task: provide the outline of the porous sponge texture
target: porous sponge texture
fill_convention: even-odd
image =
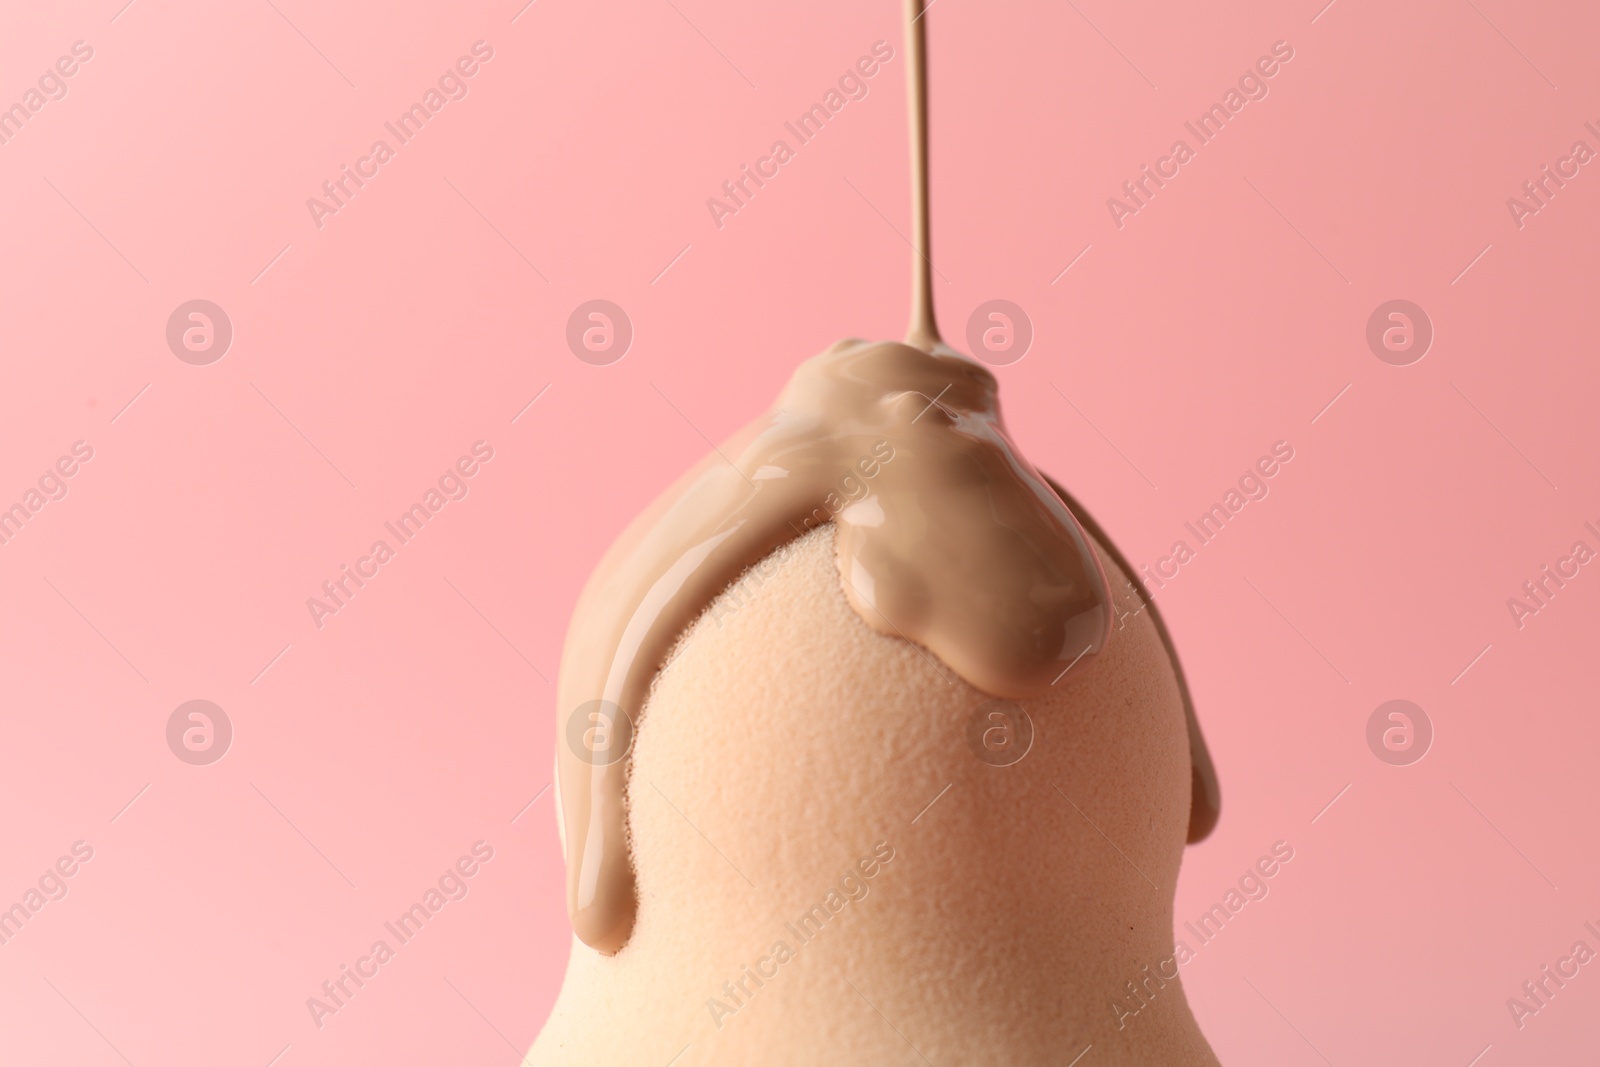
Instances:
[[[1175,981],[1137,1019],[1141,1033],[1118,1029],[1110,1001],[1172,951],[1171,904],[1188,821],[1190,764],[1181,697],[1159,634],[1133,598],[1116,605],[1124,620],[1103,653],[1076,666],[1046,696],[1021,703],[1034,729],[1027,756],[1007,767],[979,758],[968,726],[992,701],[919,646],[869,628],[844,599],[829,526],[778,549],[734,583],[688,629],[656,681],[636,729],[628,790],[630,839],[639,892],[638,924],[622,953],[606,959],[577,944],[561,999],[535,1051],[577,1053],[533,1062],[664,1062],[691,1044],[680,1065],[719,1063],[993,1063],[1065,1062],[1093,1040],[1103,1063],[1212,1063]],[[1114,589],[1130,588],[1102,549]]]

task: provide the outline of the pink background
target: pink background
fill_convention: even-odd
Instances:
[[[12,0],[0,18],[0,105],[16,101],[78,39],[95,54],[0,152],[5,254],[0,257],[0,506],[10,506],[78,439],[95,454],[0,552],[2,907],[81,839],[95,854],[0,952],[0,1062],[79,1064],[516,1063],[551,1007],[569,950],[550,783],[554,676],[569,608],[596,557],[647,498],[768,402],[797,362],[841,336],[900,337],[906,316],[904,71],[897,3],[738,4],[722,0],[362,5]],[[1077,492],[1135,562],[1152,563],[1278,439],[1296,458],[1161,594],[1225,785],[1221,828],[1186,857],[1178,918],[1196,917],[1280,838],[1296,858],[1184,973],[1199,1022],[1225,1064],[1573,1064],[1594,1057],[1600,966],[1590,965],[1519,1032],[1504,1002],[1600,921],[1593,699],[1600,570],[1587,568],[1519,631],[1505,600],[1598,524],[1593,305],[1600,181],[1589,166],[1519,230],[1504,203],[1600,119],[1593,7],[1484,0],[1205,5],[940,1],[932,10],[935,254],[943,327],[958,344],[973,307],[997,297],[1025,307],[1037,333],[1027,357],[998,371],[1010,426],[1028,455]],[[881,38],[897,58],[737,216],[715,228],[704,202]],[[304,1004],[478,839],[495,849],[469,888],[319,1030]],[[304,604],[480,438],[495,454],[439,516],[320,630]],[[1121,230],[1104,203],[1280,39],[1295,58]],[[494,59],[321,230],[304,204],[479,39]],[[1396,297],[1418,302],[1437,329],[1427,357],[1405,368],[1378,361],[1363,337],[1372,309]],[[620,363],[588,366],[563,341],[568,314],[596,296],[624,306],[637,334]],[[1393,697],[1419,703],[1437,734],[1421,763],[1389,767],[1366,747],[1367,716]],[[172,309],[195,297],[219,303],[236,331],[230,351],[208,367],[179,361],[163,337]],[[191,767],[166,748],[167,717],[188,699],[216,701],[236,731],[225,759]]]

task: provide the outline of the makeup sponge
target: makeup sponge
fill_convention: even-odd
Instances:
[[[1122,622],[1104,649],[1039,697],[1010,703],[973,688],[921,646],[869,627],[846,600],[835,558],[836,530],[827,524],[777,549],[728,586],[680,637],[637,719],[627,780],[627,833],[637,881],[637,925],[617,955],[595,953],[576,940],[560,997],[527,1062],[536,1064],[1064,1064],[1092,1043],[1094,1064],[1215,1064],[1175,978],[1149,978],[1173,953],[1172,899],[1189,821],[1191,760],[1182,693],[1161,634],[1104,546],[1096,544]],[[1131,981],[1151,991],[1136,1017],[1112,1009]]]

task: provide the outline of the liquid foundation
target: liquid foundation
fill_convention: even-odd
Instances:
[[[602,560],[580,598],[569,629],[558,686],[557,772],[567,858],[569,915],[578,938],[601,953],[614,954],[627,943],[636,915],[636,888],[627,835],[627,758],[600,757],[573,739],[583,736],[590,711],[621,735],[636,728],[654,678],[682,633],[747,568],[820,523],[834,522],[840,583],[850,606],[876,631],[913,642],[932,654],[931,666],[996,696],[1022,701],[1046,692],[1070,670],[1085,670],[1112,634],[1111,595],[1098,558],[1064,497],[1013,448],[999,413],[996,379],[987,369],[943,344],[935,324],[929,246],[927,79],[922,0],[908,0],[906,25],[912,150],[913,274],[911,316],[905,343],[844,340],[800,366],[771,409],[680,479],[629,528]],[[1215,819],[1215,780],[1191,711],[1195,806],[1190,837],[1203,836]]]

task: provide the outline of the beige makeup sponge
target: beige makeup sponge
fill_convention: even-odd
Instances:
[[[917,645],[871,629],[846,601],[834,557],[834,527],[825,526],[777,550],[722,593],[687,631],[657,679],[635,731],[627,793],[628,826],[639,900],[636,927],[619,954],[604,957],[575,940],[562,991],[528,1063],[597,1065],[1066,1064],[1091,1044],[1082,1067],[1118,1064],[1215,1064],[1176,980],[1146,981],[1173,952],[1172,901],[1189,819],[1192,764],[1180,690],[1159,632],[1110,555],[1098,545],[1123,620],[1104,652],[1073,669],[1044,697],[1020,703],[1033,729],[1025,756],[1010,765],[1026,733],[1016,718],[990,720],[990,700]],[[1148,1007],[1120,1021],[1112,1001],[1129,997],[1129,981],[1147,989]],[[972,740],[999,722],[1010,724],[1010,757]]]

